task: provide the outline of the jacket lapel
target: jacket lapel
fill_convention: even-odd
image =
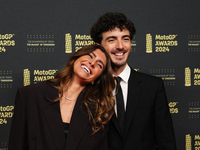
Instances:
[[[58,90],[56,88],[49,86],[46,91],[48,91],[45,95],[47,99],[47,104],[43,106],[43,109],[42,109],[48,125],[54,141],[57,148],[58,149],[63,149],[64,143],[65,143],[64,130],[62,122],[61,113],[60,115],[60,110],[59,101],[57,102],[50,102],[58,98]]]
[[[125,125],[124,136],[122,137],[125,137],[128,131],[129,127],[131,123],[135,113],[136,107],[138,103],[142,89],[141,84],[139,84],[141,81],[139,77],[136,72],[132,69],[131,72],[130,79],[129,77],[128,89],[127,104],[125,116]]]
[[[76,150],[77,147],[89,123],[89,116],[88,116],[86,108],[84,110],[82,102],[83,90],[79,95],[76,103],[74,107],[74,108],[71,119],[69,128],[67,137],[69,137],[66,142],[65,149]]]
[[[141,91],[141,87],[139,83],[142,81],[140,79],[136,72],[132,69],[131,70],[131,74],[128,83],[128,87],[127,104],[125,116],[125,119],[124,134],[122,135],[119,125],[118,120],[116,116],[116,114],[114,114],[111,120],[111,121],[114,125],[116,128],[118,132],[121,136],[123,138],[127,134],[128,130],[129,127],[134,115],[135,111],[140,95]]]

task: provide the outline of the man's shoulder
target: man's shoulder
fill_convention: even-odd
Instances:
[[[159,77],[158,77],[145,73],[138,71],[133,70],[135,69],[131,69],[131,74],[130,78],[136,78],[138,80],[153,81],[158,81],[163,80]]]

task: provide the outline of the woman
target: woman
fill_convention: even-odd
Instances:
[[[104,48],[99,45],[91,45],[82,48],[71,56],[63,70],[54,77],[56,78],[25,87],[19,88],[16,95],[15,108],[11,128],[9,142],[9,150],[62,150],[66,149],[71,150],[94,150],[98,149],[107,150],[107,145],[106,134],[108,127],[108,122],[113,114],[114,102],[112,92],[115,87],[115,83],[111,73],[111,64],[110,59]]]

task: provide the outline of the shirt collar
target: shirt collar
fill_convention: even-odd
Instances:
[[[119,75],[119,77],[121,77],[123,81],[125,81],[127,83],[129,79],[131,71],[131,70],[128,64],[127,64],[125,68]]]

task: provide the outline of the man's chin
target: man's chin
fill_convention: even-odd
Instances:
[[[126,64],[126,62],[112,62],[112,67],[119,68],[124,67]]]

